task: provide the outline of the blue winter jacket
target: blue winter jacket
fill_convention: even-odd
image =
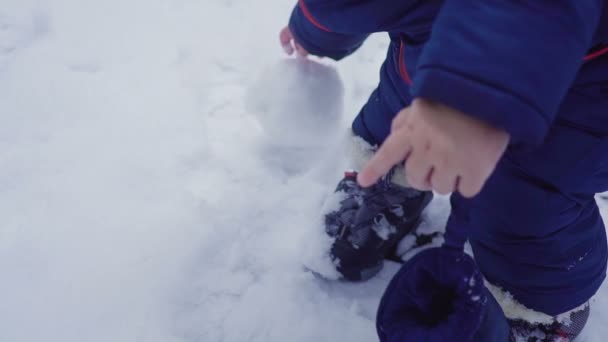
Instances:
[[[435,100],[508,131],[514,144],[539,145],[558,115],[560,106],[579,105],[578,99],[566,95],[571,87],[580,87],[587,96],[607,97],[608,59],[596,57],[606,52],[608,41],[608,9],[603,0],[483,0],[300,0],[291,17],[290,26],[298,42],[312,54],[329,57],[338,60],[355,51],[371,32],[388,32],[392,42],[382,74],[382,86],[395,89],[378,89],[384,93],[398,95],[385,101],[406,101],[414,97],[423,97]],[[602,112],[605,106],[585,108],[585,116],[573,115],[558,118],[600,134],[608,134],[608,115]],[[386,127],[374,127],[373,121],[369,128],[377,140],[381,140],[388,132]]]

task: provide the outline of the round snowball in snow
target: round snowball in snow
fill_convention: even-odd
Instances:
[[[322,146],[340,130],[341,117],[343,109],[343,84],[336,70],[332,67],[314,61],[297,58],[284,60],[265,69],[250,89],[247,100],[248,108],[258,119],[268,137],[274,144],[290,147]]]

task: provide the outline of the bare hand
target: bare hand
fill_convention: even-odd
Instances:
[[[299,56],[303,57],[307,57],[310,53],[304,49],[301,45],[296,42],[294,37],[289,27],[284,27],[280,32],[280,42],[286,54],[291,56],[295,50]]]
[[[379,150],[357,178],[361,186],[366,187],[373,185],[395,165],[405,160],[407,182],[413,187],[420,190],[434,190],[443,194],[458,191],[465,197],[473,197],[479,193],[494,170],[499,160],[506,150],[510,138],[507,133],[458,111],[432,101],[421,99],[415,99],[411,106],[403,109],[393,121],[391,133]]]

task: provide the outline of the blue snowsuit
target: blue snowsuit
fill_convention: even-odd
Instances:
[[[371,32],[388,32],[391,40],[386,60],[382,66],[379,85],[353,123],[354,132],[373,144],[381,144],[389,133],[391,120],[417,96],[435,100],[507,131],[511,136],[511,145],[482,192],[469,201],[458,195],[452,195],[452,211],[447,230],[465,231],[473,248],[478,265],[487,280],[511,293],[517,300],[530,308],[552,315],[570,310],[588,301],[596,292],[605,278],[608,252],[605,229],[593,194],[608,190],[608,53],[608,1],[600,0],[399,0],[300,0],[291,17],[290,26],[297,42],[313,54],[340,60],[357,50]]]

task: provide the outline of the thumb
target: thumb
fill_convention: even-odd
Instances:
[[[291,55],[294,53],[294,49],[292,45],[293,36],[289,27],[286,27],[281,30],[279,37],[281,45],[283,49],[287,55]]]

